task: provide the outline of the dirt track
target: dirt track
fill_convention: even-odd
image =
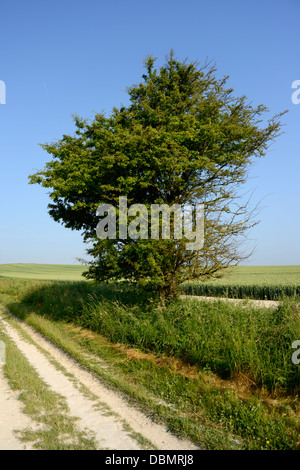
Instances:
[[[22,450],[25,448],[30,449],[30,446],[26,445],[26,446],[18,439],[14,431],[15,429],[22,430],[33,425],[33,424],[29,417],[22,413],[22,407],[21,403],[18,399],[18,394],[12,391],[5,378],[3,372],[3,366],[0,364],[0,450]]]
[[[219,297],[208,297],[204,296],[188,295],[181,295],[181,298],[185,298],[196,299],[200,301],[202,300],[209,301],[219,301],[219,300],[233,303],[238,304],[243,304],[243,303],[258,307],[276,308],[279,304],[279,302],[271,300],[261,300],[249,299],[245,300],[241,299],[235,299]]]
[[[130,406],[122,395],[108,389],[96,378],[90,373],[83,369],[66,355],[25,324],[22,324],[22,328],[29,333],[31,338],[54,358],[69,373],[76,377],[77,387],[69,377],[55,367],[45,355],[32,343],[24,340],[20,333],[7,322],[1,315],[0,320],[0,326],[37,371],[40,376],[53,390],[66,398],[71,416],[78,417],[78,429],[91,431],[97,442],[97,449],[126,450],[138,450],[142,448],[124,425],[124,420],[133,431],[141,435],[153,444],[153,449],[166,450],[189,450],[200,449],[188,441],[180,440],[168,432],[164,426],[158,425],[134,407]],[[14,431],[34,425],[28,417],[22,411],[22,406],[15,392],[11,390],[3,374],[3,366],[0,364],[0,450],[18,450],[24,448],[24,444],[19,441]],[[94,408],[98,400],[114,413],[109,415],[100,409]],[[88,398],[79,388],[83,383],[97,399]],[[31,447],[26,445],[27,450]]]

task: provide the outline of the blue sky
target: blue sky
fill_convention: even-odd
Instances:
[[[85,248],[80,233],[69,230],[52,220],[47,212],[48,192],[39,186],[28,184],[28,175],[43,167],[50,156],[40,148],[39,143],[51,142],[74,130],[72,115],[76,113],[85,118],[93,117],[94,112],[105,111],[108,115],[113,107],[128,103],[126,87],[141,81],[144,60],[149,54],[158,57],[157,65],[163,62],[170,49],[174,49],[177,58],[203,62],[207,59],[215,60],[219,76],[230,75],[228,86],[234,88],[236,96],[245,95],[253,105],[264,104],[269,108],[268,118],[285,109],[290,111],[282,118],[284,133],[272,145],[264,159],[258,160],[251,170],[246,189],[253,191],[253,202],[261,201],[260,223],[248,234],[256,248],[248,263],[254,265],[279,265],[300,264],[299,236],[300,232],[299,212],[300,194],[299,134],[300,106],[292,103],[292,82],[300,79],[299,45],[300,41],[300,0],[254,0],[247,2],[236,0],[185,0],[153,0],[149,2],[132,0],[108,2],[91,0],[82,1],[56,0],[50,2],[26,1],[1,2],[1,22],[0,37],[1,45],[0,78],[6,84],[6,104],[0,104],[0,263],[51,263],[74,264],[77,257],[85,257]]]

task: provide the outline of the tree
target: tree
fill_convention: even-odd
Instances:
[[[179,283],[189,279],[203,279],[220,276],[226,267],[238,264],[243,257],[238,243],[255,222],[249,207],[238,194],[238,190],[247,179],[248,170],[255,158],[265,156],[269,143],[279,135],[281,113],[267,120],[263,128],[261,117],[268,109],[262,105],[255,108],[246,103],[246,96],[234,97],[233,90],[224,88],[229,77],[217,79],[215,67],[208,64],[201,66],[195,62],[177,61],[172,50],[159,70],[154,67],[156,59],[149,57],[144,61],[145,71],[142,82],[128,89],[130,105],[113,108],[111,115],[97,114],[91,122],[74,115],[76,130],[74,136],[64,135],[59,142],[41,145],[53,158],[43,169],[30,176],[30,181],[51,189],[49,211],[51,218],[69,228],[82,231],[84,241],[91,245],[87,251],[92,257],[86,277],[100,281],[127,279],[158,290],[162,300],[177,295]],[[205,242],[200,249],[187,250],[187,237],[178,240],[174,235],[174,216],[171,212],[171,230],[169,239],[151,239],[150,224],[148,238],[120,238],[118,205],[120,196],[126,196],[129,204],[142,204],[150,210],[151,204],[188,205],[204,204]],[[100,204],[110,204],[116,208],[116,238],[99,240],[95,231],[100,218],[96,211]],[[129,216],[127,225],[135,218]]]

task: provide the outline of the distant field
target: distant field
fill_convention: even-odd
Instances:
[[[218,285],[254,285],[258,284],[269,285],[300,285],[300,265],[288,265],[286,266],[241,266],[232,268],[231,272],[228,271],[224,277],[213,281],[209,281],[210,285],[212,283]]]
[[[11,278],[33,279],[44,280],[68,280],[75,281],[84,279],[82,276],[83,271],[87,269],[86,267],[79,265],[69,265],[47,264],[4,264],[0,265],[0,277]]]
[[[238,298],[246,298],[276,300],[283,294],[289,296],[300,295],[300,265],[292,265],[290,266],[242,266],[234,268],[226,273],[223,278],[216,280],[211,280],[204,283],[200,281],[187,282],[182,285],[181,289],[184,294]],[[81,265],[36,264],[23,264],[4,264],[0,265],[0,278],[13,278],[43,280],[66,280],[73,281],[84,280],[82,273],[88,268]]]
[[[209,281],[209,284],[220,285],[288,285],[300,285],[300,265],[291,265],[289,266],[241,266],[234,268],[226,273],[224,277],[220,279]],[[7,277],[48,280],[81,280],[83,271],[88,268],[81,265],[45,264],[32,264],[20,263],[18,264],[0,264],[0,277]],[[194,281],[193,284],[199,284],[199,281]]]

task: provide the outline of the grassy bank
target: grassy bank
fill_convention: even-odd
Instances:
[[[292,363],[292,341],[300,338],[299,312],[296,300],[287,300],[276,310],[252,308],[248,305],[235,306],[220,302],[212,303],[189,300],[175,302],[164,309],[158,307],[155,300],[130,290],[103,286],[96,287],[86,282],[41,282],[2,279],[0,283],[1,301],[7,305],[12,312],[45,334],[109,383],[120,388],[153,413],[155,418],[164,420],[173,431],[189,437],[207,448],[297,449],[300,429],[298,412],[299,406],[298,398],[300,378],[300,367]],[[99,358],[104,359],[108,367],[102,368],[98,362]]]

